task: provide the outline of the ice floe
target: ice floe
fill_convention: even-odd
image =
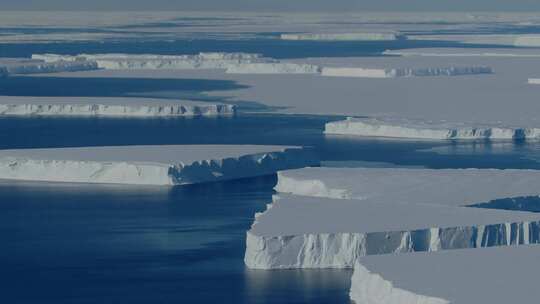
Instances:
[[[164,146],[123,146],[68,148],[0,150],[0,179],[58,182],[97,183],[153,185],[178,185],[218,181],[271,174],[279,170],[303,167],[317,163],[313,155],[299,148],[280,146],[230,145],[178,145]]]

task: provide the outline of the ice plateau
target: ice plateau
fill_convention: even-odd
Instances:
[[[280,146],[230,145],[179,145],[165,146],[124,146],[38,149],[0,150],[0,179],[57,182],[98,183],[152,185],[178,185],[218,181],[271,174],[279,170],[302,167],[317,164],[312,154],[300,148]]]

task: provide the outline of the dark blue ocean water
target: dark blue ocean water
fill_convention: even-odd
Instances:
[[[270,201],[276,176],[267,176],[236,181],[174,188],[0,182],[0,303],[348,303],[350,270],[298,270],[255,271],[244,268],[245,233],[253,221],[254,212],[261,212]],[[327,166],[354,166],[372,162],[387,166],[421,166],[435,168],[539,168],[538,144],[523,142],[439,142],[382,140],[322,135],[324,123],[341,117],[241,114],[228,118],[120,119],[78,118],[0,118],[0,149],[22,148],[149,144],[272,144],[309,146]],[[409,42],[405,41],[368,43],[344,42],[289,42],[269,39],[245,40],[124,41],[100,43],[11,44],[0,46],[0,57],[26,57],[33,53],[47,52],[68,54],[108,52],[178,54],[205,51],[230,51],[257,52],[277,58],[291,58],[313,56],[340,56],[377,55],[385,49],[428,46],[456,46],[442,42]],[[204,98],[203,91],[238,89],[239,85],[231,81],[100,78],[9,77],[2,80],[0,94],[20,96],[147,96],[175,98],[189,97]],[[253,109],[268,109],[254,101],[244,101]]]

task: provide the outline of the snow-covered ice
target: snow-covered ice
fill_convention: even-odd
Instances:
[[[539,196],[540,190],[537,186],[540,181],[540,170],[458,169],[420,169],[398,168],[302,168],[304,169],[282,171],[278,173],[278,182],[275,188],[278,192],[300,195],[344,199],[364,199],[372,201],[410,203],[455,206],[464,206],[503,198],[512,197]]]
[[[514,48],[510,49],[506,48],[488,48],[490,49],[481,48],[417,48],[412,49],[390,50],[383,51],[383,55],[400,56],[413,56],[436,57],[510,57],[530,57],[535,58],[540,57],[540,51],[536,49]]]
[[[100,147],[0,150],[0,179],[58,182],[133,184],[160,185],[178,185],[217,181],[270,174],[280,170],[303,167],[317,163],[313,156],[300,148],[281,146],[233,145],[180,145],[164,146],[122,146]]]
[[[281,40],[304,40],[327,41],[390,41],[399,39],[401,36],[395,33],[379,33],[375,32],[371,33],[366,32],[364,33],[314,33],[292,34],[281,34]]]
[[[454,124],[442,122],[429,122],[409,120],[370,119],[356,118],[350,117],[344,120],[326,123],[324,133],[338,135],[350,135],[372,137],[381,137],[400,138],[423,139],[441,140],[452,139],[491,139],[517,140],[527,139],[531,140],[540,139],[540,128],[531,128],[507,127],[494,125],[490,126],[458,124]]]
[[[286,195],[280,195],[262,214],[257,214],[253,226],[247,233],[245,262],[248,267],[258,269],[291,268],[350,268],[359,257],[370,255],[485,247],[536,243],[540,242],[540,215],[535,213],[437,205],[371,200],[339,199]]]
[[[414,304],[418,303],[435,304],[442,304],[451,303],[455,304],[478,303],[504,304],[517,302],[522,303],[533,303],[538,300],[537,294],[533,291],[537,289],[538,262],[540,258],[540,248],[536,245],[529,246],[486,248],[474,250],[457,250],[432,253],[419,253],[395,256],[371,256],[362,258],[356,263],[351,281],[350,298],[356,303],[399,304]]]
[[[217,103],[190,101],[181,101],[158,99],[123,97],[28,97],[0,96],[0,116],[4,115],[17,116],[100,116],[123,117],[160,117],[183,116],[227,116],[234,115],[236,106]]]
[[[321,70],[319,66],[307,64],[303,64],[280,62],[276,62],[274,63],[257,63],[243,64],[233,65],[227,68],[226,72],[230,74],[319,74]]]

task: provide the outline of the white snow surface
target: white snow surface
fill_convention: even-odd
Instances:
[[[304,40],[327,41],[388,41],[397,40],[401,35],[394,33],[380,33],[374,32],[370,33],[366,32],[362,33],[361,32],[357,33],[313,33],[291,34],[281,34],[281,40]]]
[[[181,101],[160,99],[125,97],[30,97],[0,96],[0,116],[4,115],[17,116],[101,116],[124,117],[159,117],[182,116],[229,116],[235,114],[235,106],[217,103],[212,103],[192,101]]]
[[[537,245],[490,248],[471,250],[457,250],[432,253],[420,253],[392,256],[372,256],[361,258],[356,265],[351,281],[350,298],[356,303],[398,304],[419,303],[434,304],[451,303],[455,304],[478,303],[504,304],[513,302],[526,303],[532,303],[537,301],[537,294],[531,291],[537,288],[536,278],[539,269],[540,249]]]
[[[303,150],[298,148],[282,146],[226,145],[165,145],[161,146],[124,146],[34,149],[0,150],[0,179],[60,182],[133,184],[162,185],[177,185],[216,181],[270,174],[279,170],[316,164],[313,158],[306,156]]]
[[[257,214],[251,230],[247,232],[245,262],[248,267],[258,269],[291,268],[349,268],[360,257],[368,255],[430,251],[537,243],[540,241],[540,215],[534,213],[496,210],[477,208],[381,201],[374,200],[334,199],[315,197],[281,195],[263,213]]]
[[[41,60],[36,60],[13,58],[0,59],[0,74],[5,76],[19,74],[17,75],[28,74],[51,73],[64,72],[81,71],[94,70],[98,68],[97,63],[92,61],[66,61],[62,60],[53,62],[48,62]]]
[[[298,195],[344,199],[353,199],[368,200],[372,202],[385,202],[408,203],[454,206],[463,206],[480,203],[503,198],[514,197],[536,196],[540,195],[540,190],[537,186],[540,181],[540,170],[488,169],[420,169],[398,168],[325,168],[321,167],[282,171],[278,173],[278,182],[274,189],[279,192]]]
[[[495,125],[479,125],[455,124],[443,122],[428,122],[402,119],[398,120],[394,119],[374,119],[352,118],[350,117],[345,120],[330,122],[325,124],[325,134],[362,136],[371,137],[381,137],[400,138],[423,139],[439,140],[454,139],[467,139],[472,140],[479,139],[504,140],[527,139],[533,140],[540,139],[540,128],[514,127],[507,127]]]

